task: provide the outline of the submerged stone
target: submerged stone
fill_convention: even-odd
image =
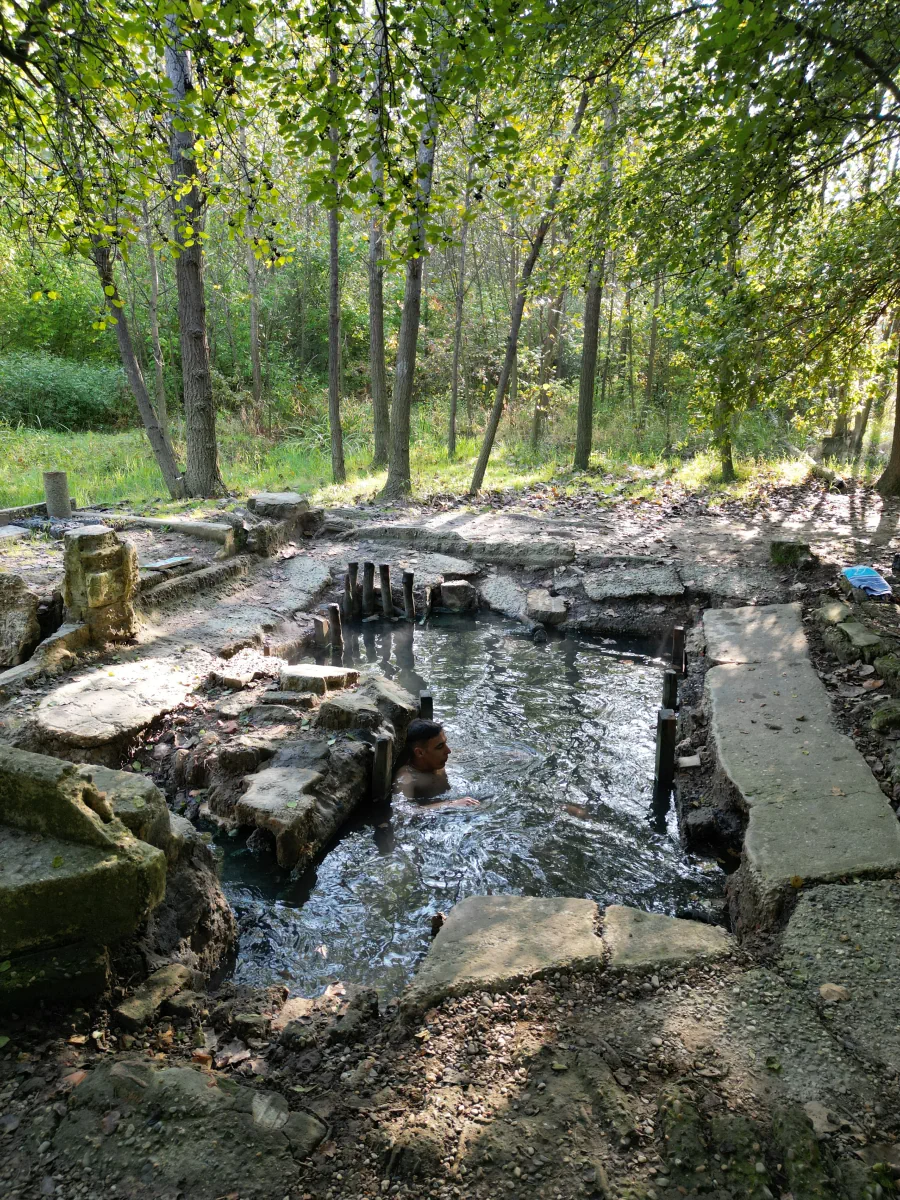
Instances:
[[[543,624],[555,625],[561,623],[566,619],[567,611],[566,601],[562,597],[551,595],[548,589],[543,588],[531,589],[527,594],[526,607],[526,614],[530,620]]]

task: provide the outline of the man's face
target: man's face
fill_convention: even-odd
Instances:
[[[450,750],[445,733],[441,731],[438,735],[428,740],[415,745],[412,752],[413,765],[418,769],[427,772],[435,772],[443,769],[450,754]]]

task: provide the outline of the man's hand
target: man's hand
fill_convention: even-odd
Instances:
[[[446,802],[446,807],[471,807],[479,805],[479,801],[473,797],[469,796],[466,796]]]

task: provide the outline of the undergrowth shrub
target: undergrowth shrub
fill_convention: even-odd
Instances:
[[[123,372],[118,366],[79,362],[41,352],[17,351],[0,356],[0,419],[12,426],[20,425],[59,430],[107,430],[135,423],[133,405],[126,390]]]

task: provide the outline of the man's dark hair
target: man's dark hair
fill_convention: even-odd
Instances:
[[[415,718],[408,727],[406,737],[406,745],[409,753],[415,744],[427,741],[439,735],[443,730],[443,726],[435,721],[418,718]]]

